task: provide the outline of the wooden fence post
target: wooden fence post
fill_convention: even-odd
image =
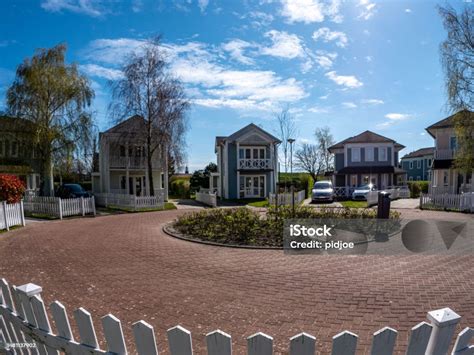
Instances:
[[[23,198],[20,202],[20,213],[22,226],[25,226],[26,225],[24,211],[24,209]]]
[[[80,198],[81,213],[83,217],[84,215],[85,217],[85,210],[84,199],[82,195]]]
[[[9,227],[8,222],[6,210],[6,201],[3,201],[2,205],[3,209],[3,217],[5,225],[5,229],[8,231],[9,231]]]
[[[62,201],[60,197],[58,201],[59,207],[59,216],[62,221],[63,218],[62,205]]]
[[[426,352],[427,355],[440,355],[448,353],[448,349],[456,327],[461,318],[460,316],[449,308],[444,308],[434,311],[428,312],[427,317],[431,322],[433,329],[428,344]]]

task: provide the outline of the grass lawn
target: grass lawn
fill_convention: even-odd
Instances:
[[[46,214],[36,213],[25,213],[25,217],[28,217],[40,219],[52,220],[59,219],[59,217],[54,216]]]
[[[248,206],[257,207],[269,207],[269,203],[268,200],[264,199],[266,200],[259,200],[248,203],[247,204]]]
[[[367,202],[365,201],[355,201],[349,200],[347,201],[340,201],[340,202],[343,207],[356,208],[367,208]]]
[[[250,198],[246,199],[227,199],[226,201],[232,202],[241,205],[245,205],[255,207],[268,207],[269,205],[268,201],[267,199],[257,198]]]
[[[129,213],[148,212],[158,211],[169,210],[173,210],[178,208],[172,203],[170,202],[165,202],[164,208],[156,208],[152,207],[146,208],[142,208],[135,210],[131,207],[129,207],[115,206],[111,205],[106,208],[99,208],[98,210],[106,212],[125,212]]]

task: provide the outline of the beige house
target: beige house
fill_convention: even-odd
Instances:
[[[453,167],[453,163],[458,145],[454,129],[454,120],[456,113],[426,128],[427,132],[434,138],[435,142],[434,159],[432,169],[432,176],[430,188],[432,193],[446,193],[457,194],[468,191],[472,191],[472,172],[468,173],[462,173]],[[474,116],[471,112],[470,114]]]
[[[123,194],[141,196],[149,196],[148,169],[145,140],[143,136],[145,121],[142,117],[135,115],[104,132],[100,133],[99,138],[99,148],[98,171],[94,172],[92,176],[92,188],[95,193],[106,193]],[[154,152],[152,166],[155,195],[164,194],[164,198],[168,199],[168,181],[166,156],[158,149]]]

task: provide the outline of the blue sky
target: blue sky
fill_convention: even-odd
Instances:
[[[165,1],[63,0],[17,1],[7,0],[0,3],[2,18],[0,26],[0,110],[5,104],[5,91],[13,79],[16,66],[37,48],[49,47],[64,41],[68,46],[67,60],[78,64],[81,70],[91,78],[96,95],[93,107],[100,130],[112,125],[106,111],[110,93],[107,82],[120,77],[120,67],[126,54],[140,47],[147,38],[163,34],[163,50],[167,53],[171,68],[181,79],[193,104],[189,116],[190,128],[187,137],[188,163],[191,171],[214,160],[214,136],[230,134],[252,121],[272,133],[276,133],[275,113],[288,106],[297,121],[299,144],[313,141],[316,127],[329,126],[337,141],[369,129],[394,139],[407,147],[402,154],[434,143],[424,130],[429,124],[446,117],[443,77],[438,50],[440,43],[446,36],[434,1],[318,0],[274,0],[246,1],[186,0]],[[450,2],[455,8],[469,4],[460,0]]]

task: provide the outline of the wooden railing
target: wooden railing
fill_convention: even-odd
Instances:
[[[432,194],[420,194],[420,209],[450,210],[465,212],[474,212],[474,192],[467,192],[469,193],[457,194],[446,193]]]
[[[272,169],[272,160],[270,159],[239,159],[239,169],[256,169],[254,170],[263,169]]]
[[[453,159],[455,154],[455,150],[451,149],[435,149],[434,156],[435,159],[444,160],[446,160]]]
[[[290,193],[279,193],[278,196],[278,205],[291,205],[292,203],[292,194]],[[294,194],[295,201],[295,205],[299,205],[300,204],[306,199],[306,192],[305,190],[301,190],[299,191],[295,191]],[[270,194],[269,195],[269,202],[270,206],[275,204],[276,194],[272,193]]]
[[[98,206],[113,207],[117,207],[130,208],[134,210],[137,210],[145,208],[159,208],[164,207],[164,189],[155,189],[155,196],[138,196],[126,194],[100,193],[95,194]]]
[[[56,217],[61,219],[67,216],[80,215],[84,216],[87,214],[91,214],[96,215],[95,205],[95,201],[94,197],[80,198],[62,199],[58,197],[49,197],[43,196],[29,197],[25,196],[23,201],[24,207],[24,211],[28,213],[44,215],[51,217]]]
[[[73,311],[79,337],[74,337],[65,307],[59,301],[54,301],[49,308],[56,327],[54,331],[49,321],[50,317],[41,296],[42,287],[31,283],[20,286],[10,286],[5,279],[0,279],[0,343],[6,348],[7,354],[23,354],[25,349],[17,346],[21,345],[29,347],[33,354],[56,354],[60,353],[73,354],[127,354],[127,349],[135,348],[138,355],[158,355],[154,327],[142,320],[132,324],[134,344],[127,344],[123,334],[121,321],[110,313],[102,317],[102,327],[105,338],[106,350],[99,347],[96,330],[92,321],[92,315],[82,307]],[[430,323],[422,322],[413,327],[404,353],[411,355],[429,354],[434,355],[448,354],[454,333],[461,317],[448,307],[427,313],[427,318]],[[179,325],[167,330],[168,346],[168,353],[172,355],[193,355],[193,349],[191,333]],[[373,334],[371,354],[380,355],[388,355],[393,354],[398,335],[397,331],[389,327],[384,327]],[[207,355],[232,355],[232,337],[219,329],[206,334]],[[289,355],[314,355],[317,349],[315,336],[303,332],[289,338]],[[332,354],[341,355],[355,355],[359,336],[346,330],[332,337]],[[273,338],[265,333],[259,332],[247,338],[247,355],[273,355]],[[474,345],[470,345],[474,332],[471,328],[467,327],[459,333],[451,354],[473,354]]]
[[[115,156],[111,155],[109,159],[109,166],[112,168],[132,168],[145,169],[147,165],[147,162],[145,157],[127,157]]]

